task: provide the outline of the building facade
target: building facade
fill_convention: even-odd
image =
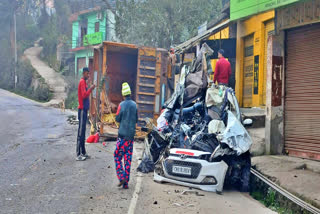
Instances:
[[[102,10],[100,6],[95,8],[81,11],[74,14],[70,16],[69,21],[72,22],[72,47],[71,51],[75,52],[75,76],[81,76],[83,67],[89,67],[89,69],[93,69],[93,46],[101,44],[104,41],[116,41],[115,31],[114,26],[115,21],[114,16],[112,12],[108,10]]]
[[[272,0],[260,1],[242,0],[244,1],[231,0],[230,5],[230,20],[238,23],[237,24],[236,72],[236,93],[241,107],[266,107],[266,88],[267,84],[266,80],[267,76],[267,43],[268,36],[274,34],[275,26],[275,8],[277,8],[298,1],[296,0],[280,1]]]
[[[276,35],[271,37],[269,42],[271,51],[269,57],[270,65],[270,81],[271,85],[270,92],[271,97],[270,112],[275,114],[270,115],[270,123],[276,125],[275,117],[283,123],[281,132],[277,140],[282,139],[284,152],[292,156],[296,156],[311,159],[320,160],[320,97],[320,63],[319,59],[320,55],[320,0],[307,0],[288,5],[276,9]],[[273,142],[270,143],[272,149]]]
[[[236,93],[242,106],[246,107],[261,106],[265,108],[266,121],[265,126],[266,150],[267,154],[284,154],[311,159],[320,160],[320,110],[320,80],[319,76],[320,70],[319,58],[320,54],[320,0],[311,0],[299,1],[295,0],[281,1],[270,0],[266,1],[254,1],[244,0],[240,2],[231,0],[230,11],[230,19],[237,22]]]

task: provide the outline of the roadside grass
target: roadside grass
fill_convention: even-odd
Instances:
[[[268,208],[280,214],[294,214],[294,212],[289,208],[288,208],[281,206],[281,205],[277,198],[276,191],[269,187],[266,194],[265,194],[261,191],[255,191],[251,192],[251,196],[263,204]]]
[[[47,92],[47,90],[45,89],[36,89],[36,91],[28,90],[27,91],[23,90],[15,89],[8,89],[8,91],[9,91],[23,97],[36,101],[41,103],[45,103],[51,100],[51,99],[53,95],[51,91]],[[48,97],[44,100],[45,99],[39,99],[39,96],[45,96]],[[41,90],[42,91],[46,91],[45,92],[46,95],[42,94]]]

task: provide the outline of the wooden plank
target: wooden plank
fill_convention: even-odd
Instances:
[[[138,92],[139,95],[144,95],[155,96],[155,93],[150,93],[142,92]]]
[[[155,48],[143,47],[142,46],[139,50],[139,55],[144,56],[154,56],[154,57],[156,56],[156,52]]]
[[[151,70],[156,70],[156,68],[155,67],[145,66],[141,66],[138,68],[142,69]]]
[[[138,73],[138,77],[144,78],[155,79],[157,78],[155,76],[143,75],[139,75]],[[140,73],[140,72],[139,71],[139,73]]]
[[[156,86],[152,84],[150,84],[138,83],[139,86],[141,86],[153,88]]]
[[[115,42],[105,41],[103,42],[104,46],[110,45],[111,46],[125,47],[129,48],[136,49],[138,48],[136,45],[132,44],[123,43]]]
[[[105,76],[106,74],[107,57],[107,45],[104,44],[103,46],[103,50],[102,54],[101,52],[99,53],[103,55],[102,56],[103,60],[102,72],[102,76]],[[103,84],[101,94],[102,94],[102,98],[100,114],[100,119],[102,116],[102,112],[104,112],[105,108],[104,102],[105,98],[105,93],[106,91],[105,84]],[[103,134],[104,132],[104,126],[105,125],[101,124],[100,129],[100,133]]]
[[[154,57],[148,56],[150,57],[142,56],[140,57],[141,61],[154,61],[152,62],[156,61],[156,58]]]
[[[155,102],[141,101],[137,101],[137,103],[141,104],[145,104],[154,105],[155,103]]]

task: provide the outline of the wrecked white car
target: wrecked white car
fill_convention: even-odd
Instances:
[[[182,72],[181,79],[174,94],[165,104],[166,108],[160,116],[158,120],[158,126],[153,125],[151,121],[147,119],[147,125],[143,130],[148,132],[145,142],[144,158],[138,168],[139,171],[146,172],[154,171],[154,180],[158,182],[168,182],[200,189],[206,191],[221,192],[225,184],[231,185],[237,188],[241,191],[248,191],[251,164],[249,151],[252,141],[243,125],[249,125],[253,122],[249,119],[242,122],[239,106],[233,90],[229,87],[213,85],[209,86],[208,76],[206,72],[207,66],[206,57],[213,52],[204,44],[199,54],[190,67],[183,67]]]
[[[160,182],[167,182],[174,183],[180,185],[192,187],[207,191],[217,192],[221,192],[223,188],[225,177],[228,167],[228,165],[224,161],[214,162],[210,162],[206,160],[212,155],[208,152],[204,152],[195,150],[183,149],[171,149],[169,156],[165,160],[161,162],[161,166],[157,168],[154,173],[154,180]]]

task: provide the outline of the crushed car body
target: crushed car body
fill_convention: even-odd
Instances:
[[[248,191],[251,163],[249,150],[252,143],[251,137],[246,130],[243,124],[251,125],[252,121],[248,120],[242,122],[241,112],[233,89],[227,87],[222,85],[217,85],[210,83],[207,72],[211,63],[208,63],[210,55],[214,52],[205,44],[203,44],[200,52],[190,66],[184,65],[181,71],[180,80],[172,97],[165,103],[165,107],[157,122],[157,126],[154,125],[150,119],[146,121],[146,126],[143,130],[149,133],[145,139],[145,148],[142,161],[138,168],[138,170],[144,173],[154,171],[154,180],[158,182],[168,182],[214,192],[221,192],[225,184],[231,185],[237,188],[241,191]]]
[[[220,192],[222,191],[226,172],[227,172],[228,166],[224,161],[214,162],[210,162],[206,160],[205,156],[210,156],[212,153],[195,150],[183,149],[175,149],[170,149],[170,153],[169,157],[162,161],[161,169],[157,169],[154,173],[154,180],[160,182],[167,182],[174,183],[180,185],[192,187],[200,189],[205,191]]]

